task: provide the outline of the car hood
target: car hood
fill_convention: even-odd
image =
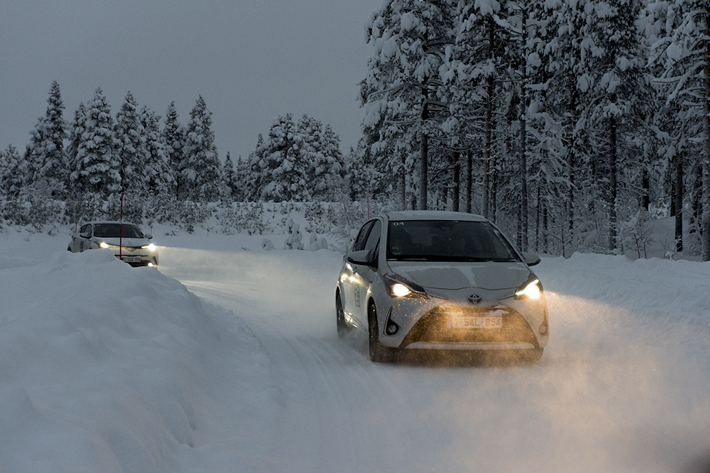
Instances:
[[[390,268],[396,273],[426,288],[445,290],[455,290],[467,288],[479,288],[493,291],[497,290],[517,288],[527,280],[531,272],[525,264],[520,262],[482,262],[478,263],[462,262],[434,262],[428,263],[419,261],[415,262],[388,261]]]
[[[151,242],[150,240],[143,238],[123,238],[121,243],[120,238],[100,238],[96,237],[93,239],[97,242],[104,242],[110,245],[118,246],[122,243],[122,247],[140,247],[149,245]]]

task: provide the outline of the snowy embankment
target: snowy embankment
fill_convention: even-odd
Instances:
[[[262,237],[197,235],[155,236],[161,251],[161,269],[127,267],[102,249],[74,255],[65,251],[68,236],[28,235],[11,230],[0,242],[0,472],[47,471],[157,472],[206,471],[342,472],[405,471],[678,472],[707,473],[710,444],[710,264],[652,259],[632,262],[623,257],[576,254],[570,258],[546,258],[534,269],[544,284],[550,311],[551,340],[539,365],[512,367],[381,365],[369,363],[364,340],[336,338],[332,296],[341,255],[327,251],[261,251]],[[278,244],[285,235],[271,237]]]
[[[268,362],[254,336],[230,313],[202,301],[178,282],[151,268],[134,269],[116,260],[109,250],[97,250],[75,255],[61,250],[50,252],[36,245],[66,246],[64,237],[58,243],[39,234],[26,243],[4,239],[0,256],[0,413],[0,472],[229,471],[249,470],[249,451],[264,441],[257,433],[273,422],[273,403],[278,403],[278,390],[270,383]],[[237,458],[223,453],[235,449],[245,455]],[[238,390],[232,382],[239,379]]]

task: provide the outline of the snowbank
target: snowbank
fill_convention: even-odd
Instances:
[[[54,252],[43,262],[0,252],[0,426],[0,471],[105,471],[176,471],[214,468],[223,472],[228,463],[235,471],[250,470],[251,461],[262,462],[246,453],[238,458],[225,459],[211,450],[223,440],[245,453],[264,439],[251,434],[254,425],[270,424],[279,395],[269,376],[268,361],[255,337],[230,313],[201,301],[178,282],[151,268],[132,268],[116,260],[108,249],[82,253]],[[231,379],[237,373],[245,388],[235,391],[220,380],[227,373]],[[228,421],[231,431],[219,433],[224,439],[210,438],[219,432],[220,418]]]

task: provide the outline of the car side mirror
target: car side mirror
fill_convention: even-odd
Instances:
[[[153,237],[153,235],[151,234],[144,234],[144,237],[147,239],[152,239]]]
[[[83,238],[87,239],[90,238],[91,235],[90,232],[82,232],[84,233],[80,233],[80,237]]]
[[[366,250],[361,250],[350,252],[346,257],[346,261],[353,264],[370,266],[371,267],[377,267],[376,254],[375,252]]]
[[[532,253],[528,253],[524,252],[522,255],[525,262],[528,266],[533,266],[539,264],[541,261],[540,257],[536,254]]]

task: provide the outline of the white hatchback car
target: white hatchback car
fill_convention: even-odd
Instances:
[[[72,234],[72,238],[67,249],[72,252],[82,252],[86,250],[102,248],[111,249],[117,258],[133,266],[158,266],[158,249],[151,241],[153,235],[145,235],[138,226],[129,223],[108,221],[88,222],[81,226],[78,231]]]
[[[546,304],[541,283],[529,267],[541,262],[535,254],[520,253],[492,223],[480,216],[454,212],[426,211],[403,211],[384,214],[364,224],[345,258],[338,280],[335,297],[338,335],[342,336],[351,328],[364,329],[368,333],[370,358],[374,361],[390,361],[395,350],[426,349],[449,350],[501,350],[535,360],[540,358],[549,338],[549,331]]]

